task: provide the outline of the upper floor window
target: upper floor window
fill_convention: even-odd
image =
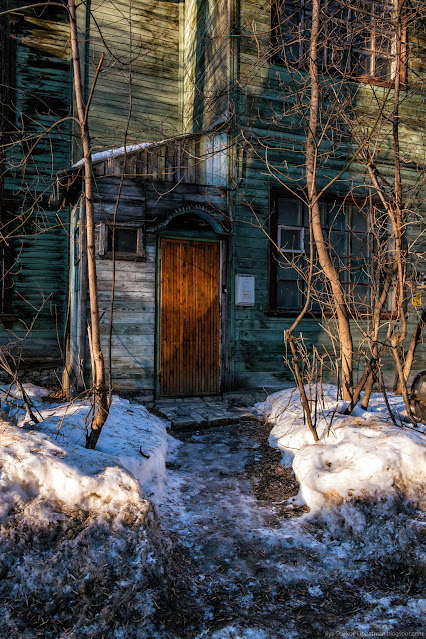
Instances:
[[[395,62],[394,32],[392,20],[392,5],[374,0],[358,0],[342,2],[334,0],[326,0],[321,6],[318,54],[318,62],[323,72],[341,73],[361,79],[384,82],[391,81],[393,77]],[[273,50],[275,61],[291,65],[308,65],[309,38],[311,25],[312,7],[311,0],[293,0],[289,2],[282,0],[273,0],[272,7]]]
[[[372,304],[381,290],[381,286],[386,268],[389,263],[393,247],[385,212],[368,201],[359,206],[354,202],[330,201],[320,203],[321,221],[325,236],[328,242],[331,256],[339,272],[349,306],[361,313],[370,313]],[[271,309],[286,311],[298,311],[303,307],[306,297],[309,248],[309,218],[307,206],[299,199],[279,195],[274,198],[272,212],[271,236],[274,244],[271,255]],[[323,310],[334,305],[329,291],[314,254],[315,265],[311,299],[311,310]],[[386,310],[390,310],[393,296],[389,295]]]

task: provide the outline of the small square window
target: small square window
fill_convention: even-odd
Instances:
[[[278,246],[281,251],[285,253],[302,253],[304,250],[304,229],[299,227],[295,227],[280,225],[278,227]]]
[[[101,223],[99,233],[99,256],[105,258],[112,258],[114,254],[116,259],[139,260],[145,259],[144,240],[143,228],[140,226],[134,226],[122,224],[110,225]]]

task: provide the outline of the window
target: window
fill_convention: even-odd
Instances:
[[[392,8],[390,4],[372,0],[365,2],[360,1],[343,3],[335,0],[330,0],[321,6],[318,60],[323,72],[338,72],[368,80],[389,81],[393,78],[394,56],[392,18]],[[311,1],[293,0],[289,2],[281,0],[272,0],[272,27],[273,35],[272,42],[275,61],[307,66],[311,17]]]
[[[145,259],[145,254],[143,238],[143,231],[142,227],[119,223],[113,226],[101,223],[99,231],[99,256],[105,258],[112,258],[114,253],[116,259],[126,260],[141,260]]]
[[[362,313],[369,313],[375,295],[379,290],[386,266],[392,253],[392,241],[388,231],[386,214],[368,200],[360,204],[335,200],[320,203],[321,219],[324,233],[328,240],[332,258],[338,270],[350,306]],[[283,311],[297,311],[302,308],[306,298],[307,253],[309,255],[309,230],[308,207],[297,198],[273,195],[273,206],[271,220],[271,233],[277,248],[273,248],[271,254],[271,309]],[[311,311],[317,311],[330,305],[330,292],[319,268],[314,268],[313,292],[311,302]],[[388,306],[393,301],[389,295]]]

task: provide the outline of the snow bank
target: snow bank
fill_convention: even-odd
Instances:
[[[167,543],[158,530],[156,516],[151,501],[146,498],[153,491],[161,492],[167,448],[167,436],[164,423],[141,406],[115,397],[96,450],[86,450],[84,422],[90,411],[90,403],[83,401],[54,406],[42,402],[43,391],[26,385],[26,390],[43,422],[33,425],[19,403],[0,423],[0,613],[2,620],[0,639],[30,639],[39,635],[51,639],[59,637],[81,637],[129,639],[139,636],[154,637],[154,620],[167,591],[169,564]]]
[[[332,508],[352,499],[379,499],[402,496],[410,502],[419,505],[425,502],[426,476],[426,439],[421,426],[417,431],[401,422],[401,427],[396,427],[389,418],[384,402],[380,395],[374,395],[368,413],[355,408],[355,415],[345,416],[341,413],[347,405],[336,401],[336,388],[328,385],[324,390],[324,398],[319,402],[317,430],[320,440],[316,445],[304,419],[298,392],[294,389],[273,394],[262,404],[257,406],[257,412],[274,425],[270,435],[270,446],[279,448],[283,454],[283,463],[291,463],[300,486],[298,501],[307,504],[314,513],[326,507]],[[402,398],[389,396],[394,414],[403,415]]]
[[[0,500],[0,521],[4,520],[13,508],[20,506],[25,502],[39,498],[47,502],[54,502],[69,513],[77,509],[94,513],[102,511],[117,512],[124,506],[131,504],[147,511],[148,502],[143,499],[138,483],[123,469],[113,465],[110,456],[86,450],[73,444],[65,443],[61,446],[54,444],[46,434],[29,432],[3,422],[0,427],[1,449]]]
[[[85,446],[85,423],[90,416],[90,404],[87,400],[57,405],[47,405],[41,401],[46,395],[45,390],[30,384],[24,384],[25,390],[34,405],[33,411],[42,421],[37,424],[30,424],[28,416],[21,404],[11,411],[10,417],[20,428],[16,429],[10,424],[2,424],[8,434],[6,438],[10,456],[22,460],[21,464],[16,466],[16,472],[31,478],[30,483],[39,486],[41,491],[49,492],[49,498],[60,500],[76,507],[79,502],[83,505],[88,503],[92,509],[96,501],[92,496],[101,493],[107,502],[117,499],[134,502],[136,492],[142,488],[146,495],[155,499],[161,498],[169,437],[164,422],[147,411],[144,406],[132,403],[119,397],[114,397],[108,417],[95,451],[86,451]],[[2,471],[12,476],[13,464],[7,464]],[[125,495],[118,497],[119,489],[112,486],[127,486]],[[17,389],[12,389],[12,397],[20,398],[20,393]],[[0,386],[0,396],[5,394],[6,388]],[[53,457],[57,463],[52,464]]]
[[[165,458],[167,454],[169,437],[167,434],[165,422],[147,411],[143,405],[133,403],[114,395],[108,419],[103,429],[95,451],[97,455],[104,455],[105,463],[123,468],[137,480],[147,495],[155,500],[161,497],[165,472]],[[41,408],[40,412],[44,420],[37,428],[48,434],[60,444],[70,443],[74,445],[74,451],[83,447],[85,442],[85,419],[90,411],[90,404],[85,400],[70,405],[65,404],[51,408]]]

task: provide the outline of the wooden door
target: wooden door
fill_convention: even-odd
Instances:
[[[161,244],[160,367],[160,381],[161,395],[165,396],[206,395],[219,393],[220,387],[220,246],[218,242],[205,242],[162,238]]]

